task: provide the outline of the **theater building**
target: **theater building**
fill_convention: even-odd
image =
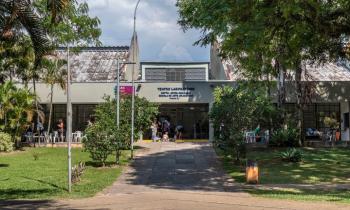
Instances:
[[[215,87],[225,85],[235,85],[239,75],[236,64],[229,60],[221,60],[217,52],[217,48],[212,46],[210,62],[173,63],[155,62],[139,62],[135,65],[131,64],[125,65],[121,63],[121,79],[123,87],[131,86],[131,80],[134,76],[136,94],[160,105],[159,119],[169,119],[171,126],[181,125],[184,127],[184,139],[213,139],[213,130],[208,117],[208,113],[213,102],[213,97],[212,93]],[[103,95],[113,96],[116,83],[118,60],[125,61],[133,54],[135,56],[135,50],[130,52],[129,47],[92,47],[83,49],[80,53],[70,56],[72,75],[73,131],[79,130],[83,131],[96,105],[103,102]],[[341,128],[341,140],[350,141],[349,119],[350,103],[350,67],[347,63],[330,63],[320,66],[306,65],[308,78],[304,74],[304,82],[313,82],[317,87],[317,92],[311,104],[307,105],[304,115],[305,128],[313,128],[319,130],[327,129],[323,122],[323,117],[330,116],[337,119]],[[54,93],[53,122],[66,118],[66,92],[55,85]],[[40,82],[37,88],[40,99],[45,108],[49,103],[49,86]],[[287,90],[287,107],[290,111],[294,110],[295,104],[291,84]],[[66,49],[60,49],[59,53],[62,57],[66,56]],[[139,57],[134,59],[139,61]],[[46,109],[48,115],[48,107]]]

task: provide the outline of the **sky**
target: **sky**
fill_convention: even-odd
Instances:
[[[209,61],[209,47],[193,46],[193,43],[199,39],[201,34],[199,31],[193,30],[184,32],[177,23],[179,17],[175,4],[177,0],[141,0],[137,14],[137,31],[139,43],[141,61],[155,61],[194,62]],[[91,16],[96,16],[100,19],[101,23],[102,34],[100,38],[104,46],[111,46],[130,45],[131,38],[133,30],[133,16],[134,10],[137,0],[86,0],[89,4]]]

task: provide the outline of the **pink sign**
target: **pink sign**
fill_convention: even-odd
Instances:
[[[120,94],[129,95],[133,94],[132,93],[132,89],[133,90],[132,86],[120,86]]]

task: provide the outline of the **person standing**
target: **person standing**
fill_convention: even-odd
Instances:
[[[64,139],[64,124],[62,119],[59,119],[58,123],[57,124],[57,129],[59,137],[61,140],[62,142]]]
[[[168,120],[164,120],[163,123],[163,130],[162,137],[162,141],[166,141],[165,142],[169,141],[169,134],[170,128],[170,124]]]
[[[154,121],[151,126],[152,134],[152,138],[153,142],[155,142],[160,138],[157,137],[158,125],[156,121]]]
[[[175,140],[180,139],[181,141],[182,137],[183,127],[181,124],[178,124],[175,129],[176,134],[175,135]]]
[[[170,124],[168,120],[164,120],[163,123],[163,127],[162,125],[163,129],[163,135],[165,133],[169,133],[170,129]]]
[[[39,135],[41,136],[42,135],[44,131],[44,127],[42,123],[39,121],[37,124],[37,130]]]

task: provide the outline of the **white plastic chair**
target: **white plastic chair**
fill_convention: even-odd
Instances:
[[[59,142],[60,136],[59,138],[58,131],[54,131],[52,137],[52,142],[53,144],[57,142]]]
[[[73,141],[76,142],[81,142],[82,136],[83,138],[83,133],[80,131],[75,131],[77,132],[73,133]]]
[[[255,143],[256,141],[255,132],[246,132],[245,135],[246,143]]]
[[[24,136],[26,140],[26,143],[31,143],[33,140],[33,133],[31,132],[27,132]]]
[[[269,129],[268,131],[267,129],[264,133],[265,137],[265,143],[268,144],[270,139]]]

